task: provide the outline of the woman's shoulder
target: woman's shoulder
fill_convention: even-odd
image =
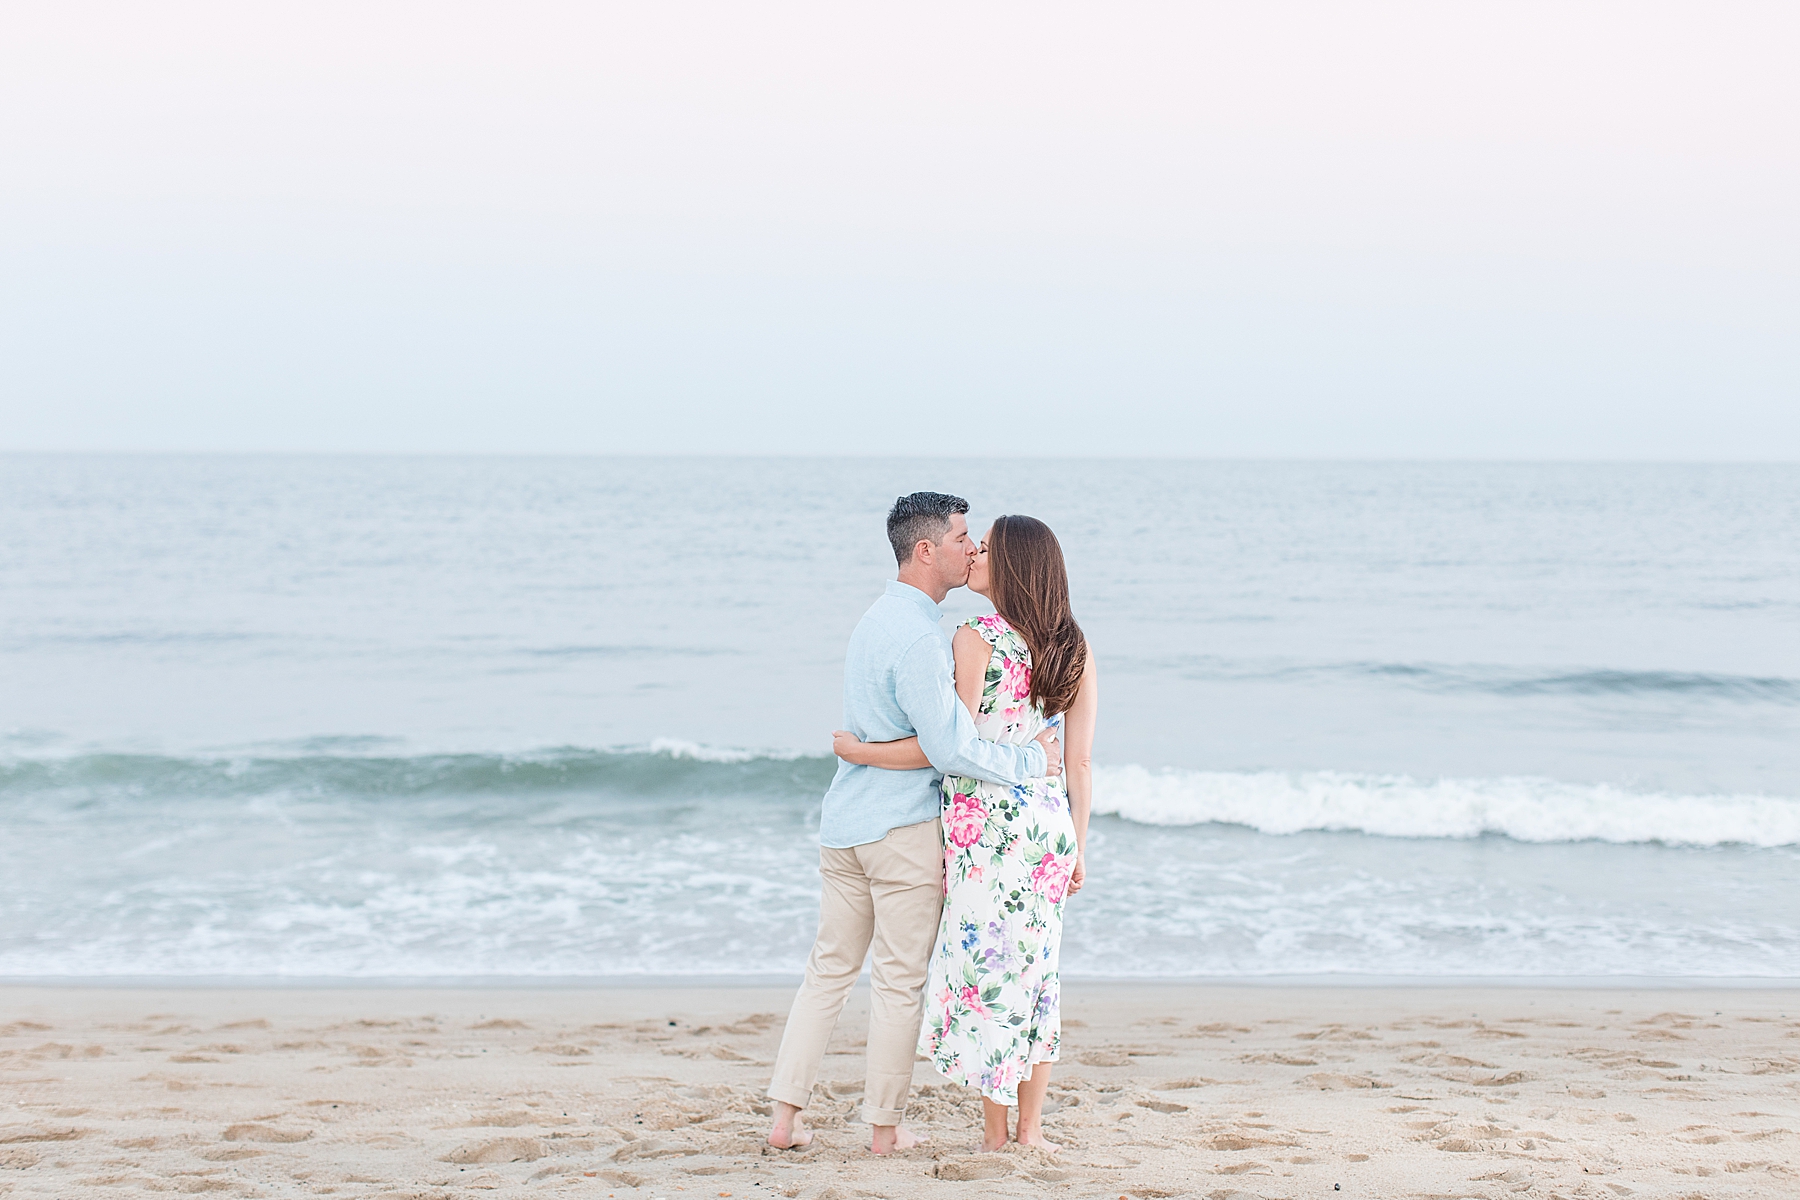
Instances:
[[[972,618],[965,622],[965,627],[973,630],[990,644],[997,644],[1003,637],[1014,632],[1012,626],[998,612]]]

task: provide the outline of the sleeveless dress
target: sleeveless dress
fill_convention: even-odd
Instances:
[[[995,1103],[1017,1104],[1017,1088],[1038,1061],[1057,1061],[1060,1046],[1059,957],[1064,901],[1078,846],[1062,777],[1038,778],[1018,787],[955,776],[944,777],[941,810],[946,855],[945,904],[928,977],[919,1049],[947,1079],[975,1087]],[[1029,702],[1030,654],[1024,640],[998,613],[967,622],[992,647],[975,724],[983,739],[1023,746],[1051,723]]]

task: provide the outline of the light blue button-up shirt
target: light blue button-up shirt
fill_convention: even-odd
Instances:
[[[940,609],[922,590],[893,580],[855,627],[847,651],[844,690],[845,727],[864,741],[894,741],[916,735],[932,767],[909,771],[893,771],[841,762],[823,803],[820,840],[825,847],[846,848],[878,841],[891,830],[937,818],[940,810],[939,784],[945,772],[1012,785],[1045,775],[1046,759],[1041,745],[1009,746],[982,739],[954,689],[954,662],[951,644],[939,625]]]

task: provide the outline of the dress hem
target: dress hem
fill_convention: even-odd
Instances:
[[[1009,1096],[1005,1093],[994,1094],[982,1089],[977,1078],[959,1078],[950,1074],[932,1062],[933,1069],[947,1081],[979,1091],[983,1097],[1011,1107],[1018,1103],[1016,1082]],[[1060,1061],[1060,1047],[1054,1050],[1040,1054],[1035,1053],[1027,1059],[1024,1077],[1028,1079],[1037,1064],[1045,1062],[1054,1063]],[[919,1046],[918,1053],[930,1061],[931,1055],[924,1046]]]

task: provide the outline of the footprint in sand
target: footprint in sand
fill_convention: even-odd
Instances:
[[[441,1161],[458,1164],[489,1164],[536,1161],[550,1152],[543,1142],[535,1138],[509,1137],[483,1141],[462,1146],[445,1156]]]
[[[997,1178],[1010,1174],[1013,1170],[1013,1164],[1009,1157],[1002,1155],[981,1155],[972,1158],[946,1160],[938,1163],[934,1171],[935,1178],[950,1181],[967,1181]]]
[[[0,1146],[28,1143],[61,1142],[71,1141],[81,1138],[91,1131],[86,1129],[70,1127],[15,1127],[0,1127]]]
[[[222,1140],[229,1142],[291,1143],[307,1140],[313,1136],[313,1130],[284,1129],[256,1122],[246,1122],[229,1126],[222,1135]]]

